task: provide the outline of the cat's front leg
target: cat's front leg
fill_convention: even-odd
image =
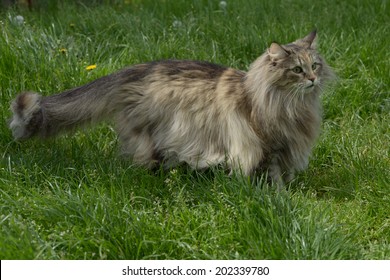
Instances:
[[[282,170],[279,163],[278,156],[276,155],[274,156],[273,156],[270,162],[268,169],[268,175],[270,178],[273,184],[276,185],[277,190],[280,191],[284,188],[284,183]]]
[[[295,177],[295,171],[293,170],[288,170],[288,171],[284,173],[282,177],[283,177],[283,181],[286,183],[288,183],[292,181]]]

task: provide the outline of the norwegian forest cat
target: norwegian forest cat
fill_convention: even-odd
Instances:
[[[169,167],[184,162],[196,170],[223,163],[231,171],[238,171],[245,175],[250,175],[256,172],[266,172],[271,180],[280,186],[293,178],[295,172],[306,168],[312,147],[319,133],[321,118],[321,108],[319,95],[327,81],[333,76],[332,71],[316,50],[316,32],[314,31],[305,37],[287,45],[272,43],[265,53],[252,63],[247,73],[242,71],[205,62],[178,60],[159,61],[136,65],[96,80],[88,84],[54,95],[45,97],[33,92],[20,93],[11,104],[13,116],[9,124],[15,138],[22,139],[38,136],[45,138],[76,127],[109,119],[114,121],[124,152],[137,164],[152,168],[159,164]]]

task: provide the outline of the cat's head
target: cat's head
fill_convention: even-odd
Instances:
[[[266,52],[267,60],[268,76],[273,85],[284,90],[294,90],[301,92],[311,92],[316,88],[320,87],[323,83],[330,75],[330,69],[325,62],[320,56],[317,51],[317,34],[315,30],[307,36],[292,43],[284,45],[281,45],[277,43],[272,43]]]

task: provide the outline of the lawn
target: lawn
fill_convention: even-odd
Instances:
[[[68,1],[41,1],[30,11],[24,7],[0,9],[0,259],[390,259],[390,4],[387,0],[331,1],[233,0],[221,1],[149,0],[117,1]],[[243,177],[228,177],[220,168],[195,173],[184,166],[176,169],[152,172],[132,165],[131,161],[119,155],[117,138],[109,123],[54,139],[15,142],[7,126],[10,102],[19,91],[32,90],[48,95],[82,84],[136,63],[171,58],[205,60],[245,70],[273,41],[287,43],[305,35],[314,28],[318,30],[320,51],[339,76],[335,85],[323,94],[324,118],[321,135],[315,148],[308,168],[289,185],[286,192],[277,193],[259,177],[255,182]]]

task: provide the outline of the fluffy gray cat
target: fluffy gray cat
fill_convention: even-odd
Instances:
[[[242,71],[205,62],[178,60],[160,61],[136,65],[96,80],[88,84],[55,95],[44,97],[36,93],[26,92],[18,95],[11,105],[13,116],[9,123],[15,139],[24,139],[36,136],[45,138],[76,127],[109,119],[114,121],[124,151],[135,163],[151,168],[161,164],[169,167],[184,162],[196,170],[223,163],[231,171],[238,171],[245,175],[251,175],[257,171],[266,172],[273,181],[280,186],[293,178],[295,172],[306,168],[312,147],[319,133],[321,118],[320,92],[334,74],[316,49],[316,31],[292,43],[284,45],[272,43],[265,53],[252,63],[248,72]]]

